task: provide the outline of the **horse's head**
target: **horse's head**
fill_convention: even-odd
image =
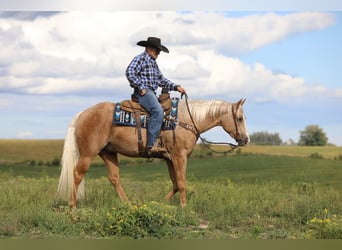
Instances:
[[[230,136],[234,138],[238,144],[239,146],[243,146],[249,143],[250,141],[246,125],[246,121],[242,106],[245,102],[245,99],[241,99],[236,103],[232,104],[231,111],[231,113],[222,120],[222,126],[225,131],[230,134]]]

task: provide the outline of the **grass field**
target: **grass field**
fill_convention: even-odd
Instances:
[[[342,166],[341,161],[342,149],[338,147],[281,147],[249,146],[226,156],[212,155],[201,146],[197,147],[188,163],[187,174],[187,182],[188,205],[186,209],[180,209],[178,195],[169,203],[164,202],[163,198],[171,186],[165,163],[158,160],[148,162],[142,159],[130,159],[122,157],[121,177],[123,185],[132,202],[132,206],[123,205],[106,178],[106,170],[99,159],[95,160],[87,175],[85,200],[81,201],[77,210],[70,211],[65,202],[54,200],[60,168],[50,163],[61,156],[63,141],[0,140],[0,238],[7,238],[150,238],[189,239],[233,239],[237,238],[260,239],[342,239]]]
[[[46,161],[54,159],[56,157],[60,158],[62,154],[63,144],[63,140],[0,140],[0,161],[15,162],[33,160],[41,160]],[[247,154],[260,154],[278,156],[310,157],[313,154],[318,154],[327,159],[342,158],[342,147],[329,146],[323,147],[290,146],[267,146],[249,145],[246,147],[240,148],[241,152]],[[202,152],[200,151],[206,151],[204,147],[197,145],[192,155],[196,156]],[[220,150],[224,151],[226,148],[219,146],[214,146],[213,149],[220,151]],[[94,162],[102,162],[99,158]]]

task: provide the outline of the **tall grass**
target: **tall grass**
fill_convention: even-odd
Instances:
[[[58,155],[61,144],[53,149],[43,150],[32,142],[21,142],[27,146],[18,149],[19,154],[15,157],[17,141],[0,152],[0,238],[114,238],[225,239],[239,238],[258,239],[286,239],[290,238],[303,239],[311,238],[324,239],[342,239],[342,187],[340,179],[342,172],[340,158],[327,156],[327,152],[316,147],[314,152],[306,151],[299,156],[293,157],[263,153],[256,150],[248,154],[244,151],[225,157],[210,157],[204,152],[196,150],[187,166],[187,186],[188,206],[184,209],[180,209],[178,193],[168,204],[163,200],[171,185],[165,163],[158,160],[151,163],[141,159],[130,160],[121,156],[121,173],[122,185],[132,202],[131,206],[124,205],[106,178],[106,169],[102,163],[95,161],[87,174],[86,198],[78,203],[78,210],[70,211],[66,203],[55,199],[58,177],[60,171],[59,167],[31,165],[29,160],[49,162]],[[49,144],[59,143],[49,141],[42,144],[49,149]],[[320,157],[310,156],[316,152]],[[338,155],[340,151],[334,151],[334,155]]]
[[[191,207],[194,207],[199,215],[212,223],[213,228],[222,230],[230,233],[235,232],[236,237],[249,238],[305,238],[306,234],[307,222],[311,219],[320,214],[323,209],[327,209],[336,215],[341,213],[340,205],[335,202],[341,198],[341,194],[331,187],[323,187],[318,184],[306,185],[295,184],[291,185],[286,185],[275,182],[259,184],[238,184],[228,181],[227,184],[219,184],[212,187],[211,183],[196,185],[198,190],[191,200]],[[339,239],[342,235],[336,235]]]
[[[0,176],[1,183],[0,188],[0,236],[7,238],[149,238],[164,238],[175,239],[198,238],[212,239],[251,238],[279,239],[296,238],[342,238],[342,196],[340,190],[330,186],[323,186],[317,183],[301,183],[285,184],[278,182],[251,183],[235,182],[229,179],[204,181],[192,179],[188,185],[188,206],[185,210],[179,207],[178,195],[169,203],[164,202],[163,198],[171,184],[167,177],[159,178],[149,182],[123,177],[122,182],[132,202],[132,206],[125,206],[120,200],[106,178],[88,178],[85,200],[81,201],[77,210],[71,212],[65,203],[56,201],[54,196],[57,184],[57,178],[46,177],[36,178],[13,177],[3,172]],[[324,227],[315,223],[324,215],[324,211],[329,211],[330,216]],[[148,228],[151,223],[162,228],[159,233],[149,233]],[[208,227],[200,227],[204,220]],[[121,231],[116,231],[112,229],[121,226]],[[125,227],[119,224],[125,222]],[[139,224],[139,230],[135,228]]]

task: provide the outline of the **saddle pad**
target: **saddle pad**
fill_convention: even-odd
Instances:
[[[112,123],[116,125],[127,126],[136,127],[136,121],[135,114],[131,112],[123,110],[121,107],[121,103],[116,103],[114,110]],[[173,98],[171,99],[172,103],[171,110],[170,114],[165,117],[167,118],[164,117],[161,130],[172,130],[176,128],[176,123],[174,122],[177,118],[178,114],[178,106],[179,98]],[[141,128],[147,128],[148,123],[149,115],[140,115],[140,118]]]

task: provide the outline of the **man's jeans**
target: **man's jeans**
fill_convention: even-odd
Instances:
[[[145,95],[143,96],[139,95],[138,98],[139,103],[150,113],[150,117],[148,121],[147,142],[147,147],[152,147],[154,144],[160,132],[164,115],[164,112],[155,94],[152,90],[148,89]]]

